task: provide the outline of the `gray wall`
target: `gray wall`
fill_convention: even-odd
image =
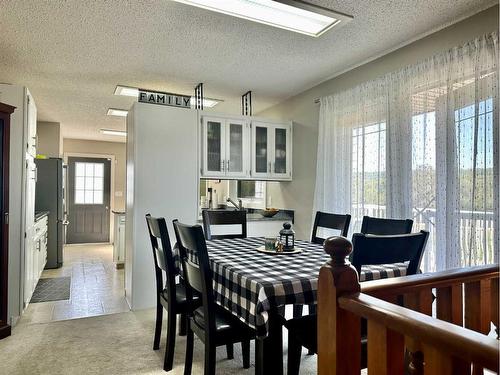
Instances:
[[[285,183],[269,183],[267,192],[272,198],[272,206],[296,210],[295,228],[298,238],[309,238],[311,228],[313,203],[316,173],[316,154],[317,146],[319,106],[314,103],[314,99],[347,89],[361,83],[375,78],[466,42],[478,36],[498,30],[499,26],[499,9],[497,5],[462,21],[432,34],[373,61],[333,78],[258,114],[260,116],[283,120],[294,120],[293,159],[293,181]]]
[[[62,157],[63,151],[63,140],[61,131],[61,127],[60,123],[54,122],[37,122],[37,135],[38,139],[37,150],[37,154],[44,155],[48,157]]]

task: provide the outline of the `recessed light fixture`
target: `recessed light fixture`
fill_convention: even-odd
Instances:
[[[221,102],[221,100],[208,98],[203,98],[203,107],[210,108],[211,108],[215,106]],[[191,106],[194,107],[196,102],[196,98],[195,97],[191,97]]]
[[[114,95],[138,97],[139,89],[135,87],[133,87],[117,85],[115,89]]]
[[[109,135],[122,136],[126,136],[128,132],[124,131],[108,129],[100,129],[100,131],[102,134]]]
[[[138,98],[139,88],[127,86],[117,85],[115,89],[114,95],[129,96]],[[206,98],[206,96],[203,100],[203,107],[208,108],[212,108],[224,100],[210,98]],[[119,114],[111,113],[109,112],[115,109],[108,109],[108,115],[123,116],[127,116],[127,111],[119,110],[115,111],[121,111],[126,113],[124,114]],[[191,106],[194,107],[195,105],[196,99],[193,95],[191,98]],[[154,92],[155,90],[144,90]]]
[[[315,37],[319,36],[341,22],[346,22],[352,19],[352,17],[341,13],[335,12],[329,9],[306,3],[300,0],[189,0],[173,0],[178,2],[229,15],[276,27],[304,34]]]
[[[126,117],[128,113],[128,111],[126,110],[111,108],[109,108],[107,112],[108,117],[109,116],[113,116]]]

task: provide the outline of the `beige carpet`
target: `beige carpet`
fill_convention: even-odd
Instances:
[[[65,374],[101,374],[105,375],[120,374],[165,374],[162,369],[164,346],[164,334],[162,338],[162,344],[159,351],[152,351],[152,344],[154,325],[154,310],[140,311],[46,323],[20,324],[14,330],[12,336],[0,341],[0,374],[12,375],[16,374],[49,374],[54,375]],[[242,369],[240,346],[235,344],[235,360],[225,360],[225,346],[217,350],[217,374],[254,374],[254,346],[252,342],[251,368],[247,370]],[[183,366],[185,346],[185,337],[178,337],[176,348],[174,370],[168,374],[183,374]],[[203,374],[203,344],[196,340],[192,374]],[[316,356],[307,356],[304,351],[302,359],[301,374],[316,374]],[[286,369],[286,347],[284,365]]]

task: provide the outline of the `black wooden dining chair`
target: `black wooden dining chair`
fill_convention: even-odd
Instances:
[[[287,375],[299,375],[302,351],[302,347],[306,348],[310,354],[317,354],[318,350],[317,343],[317,314],[307,315],[286,321],[284,324],[288,331],[288,348],[287,371]],[[367,361],[367,342],[366,333],[363,333],[361,339],[361,368],[365,368]]]
[[[409,219],[394,219],[378,218],[367,216],[363,216],[361,228],[361,233],[365,234],[384,235],[391,235],[406,234],[411,233],[413,224],[413,220]]]
[[[255,338],[255,331],[222,307],[216,304],[214,298],[212,271],[210,267],[208,252],[202,229],[199,225],[191,226],[182,224],[174,219],[174,227],[179,247],[180,256],[187,287],[186,295],[189,302],[194,292],[198,292],[202,299],[202,305],[191,313],[187,325],[187,342],[184,375],[191,374],[192,361],[193,357],[194,334],[196,334],[205,345],[204,375],[214,375],[216,366],[215,359],[216,347],[241,342],[244,369],[250,367],[250,340]],[[194,255],[197,260],[197,265],[188,254]]]
[[[146,219],[153,252],[154,266],[155,270],[157,303],[156,320],[153,347],[154,351],[159,349],[163,317],[163,309],[167,309],[167,332],[164,365],[163,370],[168,371],[172,370],[175,347],[176,325],[176,317],[180,314],[180,324],[179,335],[186,335],[187,327],[187,320],[188,312],[202,303],[198,296],[193,297],[189,303],[187,299],[185,287],[182,283],[176,283],[176,278],[177,274],[175,267],[170,240],[165,220],[164,218],[155,218],[147,214]],[[163,273],[167,274],[165,285],[163,282]]]
[[[344,215],[328,213],[317,211],[315,217],[312,233],[311,242],[322,245],[325,239],[317,236],[318,228],[324,228],[329,229],[340,230],[340,235],[347,238],[351,217],[352,216],[348,214]]]
[[[247,221],[246,210],[203,210],[202,213],[204,234],[207,240],[218,239],[243,238],[247,238]],[[221,225],[241,225],[241,232],[236,234],[232,234],[212,235],[211,230],[211,226],[218,226]]]
[[[388,236],[382,236],[359,234],[354,234],[352,242],[353,246],[353,265],[360,275],[362,265],[371,265],[409,262],[406,275],[415,274],[419,269],[422,256],[430,232],[422,231],[417,233]],[[317,314],[311,314],[286,321],[284,324],[288,331],[288,375],[299,375],[302,347],[308,349],[310,353],[317,353]],[[366,325],[362,323],[361,332],[361,364],[362,368],[366,367],[366,350],[367,346]]]
[[[429,234],[429,232],[423,230],[418,233],[413,233],[387,236],[383,235],[368,235],[360,233],[354,234],[352,239],[353,249],[352,263],[360,275],[362,266],[408,262],[406,275],[413,275],[418,272]]]
[[[340,235],[347,238],[351,217],[351,215],[347,214],[345,215],[328,213],[319,211],[317,211],[315,217],[311,238],[311,242],[322,245],[325,240],[324,238],[318,237],[318,229],[321,228],[331,229],[340,231]],[[293,317],[296,318],[302,316],[303,312],[303,305],[293,305]],[[309,314],[315,314],[317,310],[317,306],[313,304],[309,306]]]

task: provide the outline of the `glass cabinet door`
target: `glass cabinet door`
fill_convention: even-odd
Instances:
[[[270,165],[268,161],[269,157],[269,143],[268,139],[269,135],[269,130],[268,126],[264,125],[258,125],[254,123],[254,140],[253,145],[254,149],[253,156],[254,154],[253,167],[253,174],[257,176],[259,175],[267,175],[270,171]]]
[[[229,120],[226,122],[227,134],[227,143],[228,150],[226,150],[226,175],[239,176],[247,174],[247,169],[245,161],[245,156],[247,148],[246,145],[247,139],[247,128],[245,122],[241,121]]]
[[[209,175],[214,176],[223,175],[225,170],[224,149],[225,133],[224,122],[220,120],[211,118],[205,118],[204,121],[204,156],[205,156],[203,165],[204,175]]]
[[[289,130],[285,127],[276,126],[274,129],[274,159],[272,169],[272,173],[278,175],[288,175],[289,170],[288,161],[288,152],[289,154],[288,146]]]

